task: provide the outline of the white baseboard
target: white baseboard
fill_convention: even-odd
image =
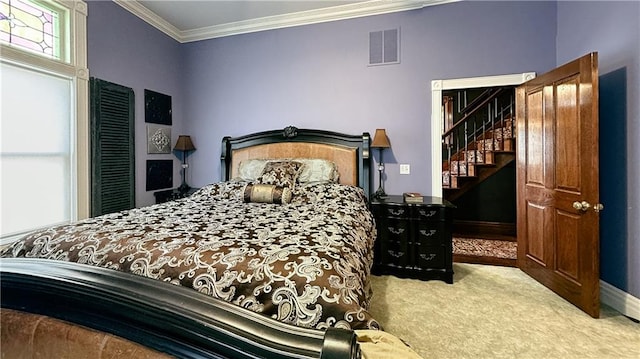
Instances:
[[[600,283],[600,294],[601,302],[611,307],[624,315],[640,321],[640,299],[635,297],[608,283],[601,280]]]

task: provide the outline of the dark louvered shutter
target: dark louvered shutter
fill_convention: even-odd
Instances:
[[[91,150],[92,184],[91,215],[96,216],[133,208],[135,204],[135,166],[134,135],[134,91],[130,88],[91,77]]]

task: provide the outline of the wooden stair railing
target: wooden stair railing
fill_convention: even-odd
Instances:
[[[506,104],[499,101],[499,97],[505,88],[499,88],[484,92],[462,110],[463,116],[456,124],[445,130],[442,137],[446,157],[443,161],[442,172],[443,189],[448,200],[454,200],[478,184],[490,177],[515,159],[514,112],[514,101],[511,95]]]

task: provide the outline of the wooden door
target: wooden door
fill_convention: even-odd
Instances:
[[[518,246],[517,265],[526,273],[593,317],[599,317],[599,168],[598,145],[598,69],[597,53],[591,53],[523,84],[516,89],[517,125],[517,228]]]

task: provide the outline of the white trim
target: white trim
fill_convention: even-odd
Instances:
[[[600,295],[601,303],[608,305],[625,316],[640,320],[640,299],[604,281],[600,280]]]
[[[442,131],[443,117],[442,100],[443,80],[433,80],[431,84],[432,92],[432,105],[431,128],[431,141],[432,145],[431,156],[432,154],[431,161],[432,165],[431,169],[432,185],[431,196],[439,197],[443,197],[442,182]]]
[[[133,14],[179,42],[184,42],[182,39],[181,31],[159,16],[142,5],[138,1],[132,0],[113,0],[114,2]]]
[[[0,46],[0,51],[2,55],[1,61],[18,65],[25,64],[41,69],[46,72],[51,72],[71,77],[75,76],[76,70],[74,65],[63,61],[49,58],[22,49],[9,44],[1,43]]]
[[[70,3],[66,2],[71,7],[70,16],[72,51],[72,61],[75,66],[75,136],[75,173],[72,177],[75,181],[74,186],[76,190],[75,219],[81,219],[88,218],[90,214],[90,147],[89,140],[90,136],[89,113],[89,80],[87,34],[87,3],[77,0]]]
[[[135,0],[114,0],[114,2],[171,37],[182,43],[204,40],[240,34],[326,22],[340,20],[418,9],[431,6],[460,1],[458,0],[430,0],[418,1],[412,0],[390,1],[372,0],[359,2],[351,4],[319,9],[266,17],[188,30],[180,30]]]
[[[435,80],[431,81],[432,99],[431,131],[432,151],[431,149],[432,174],[432,185],[431,196],[443,197],[442,180],[442,153],[441,140],[443,115],[442,105],[442,90],[484,87],[519,85],[536,77],[535,72],[527,72],[526,73],[490,76],[441,80]]]

